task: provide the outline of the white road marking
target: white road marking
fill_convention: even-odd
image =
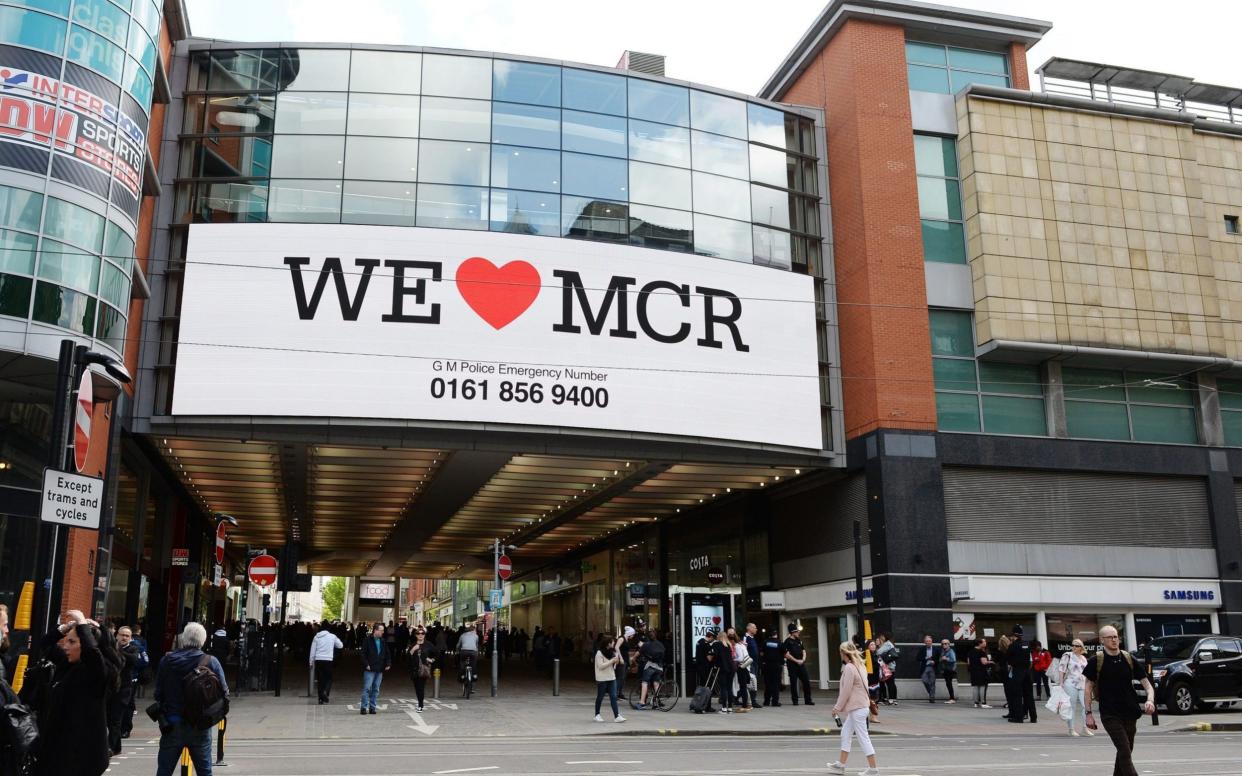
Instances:
[[[500,766],[483,766],[485,767],[480,767],[446,770],[432,772],[437,776],[441,774],[449,774],[484,771],[496,769]]]
[[[581,760],[577,761],[565,761],[565,764],[642,764],[643,761],[635,760]]]

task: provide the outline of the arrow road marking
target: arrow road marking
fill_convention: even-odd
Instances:
[[[414,710],[413,706],[406,706],[403,710],[415,724],[411,725],[407,725],[410,729],[415,730],[427,736],[434,734],[440,726],[438,725],[428,725],[422,715]]]

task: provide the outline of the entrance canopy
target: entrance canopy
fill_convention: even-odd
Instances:
[[[420,448],[347,446],[300,441],[243,441],[184,436],[152,437],[161,454],[208,513],[222,512],[235,516],[239,525],[229,533],[229,542],[276,548],[290,538],[303,543],[302,561],[317,575],[491,578],[491,543],[496,538],[518,547],[521,565],[551,561],[631,526],[658,521],[738,497],[810,471],[804,462],[658,459],[617,456],[562,455],[436,447]]]

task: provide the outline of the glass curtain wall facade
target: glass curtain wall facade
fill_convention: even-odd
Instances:
[[[627,74],[497,58],[402,51],[303,49],[202,50],[192,54],[182,138],[176,210],[178,222],[358,223],[486,230],[623,243],[804,271],[819,265],[821,231],[813,120],[764,104]]]

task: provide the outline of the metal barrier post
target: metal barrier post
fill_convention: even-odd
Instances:
[[[315,696],[315,687],[314,664],[312,663],[308,670],[308,684],[307,697],[309,703],[309,699]]]
[[[218,723],[217,730],[217,739],[215,767],[227,767],[228,764],[224,762],[224,752],[227,724],[227,716]]]
[[[440,689],[441,669],[436,667],[433,672],[433,699],[439,700],[440,695],[439,693]]]
[[[191,776],[192,773],[191,760],[188,748],[183,748],[180,763],[180,772],[181,776]]]
[[[559,696],[560,692],[560,665],[561,661],[558,657],[553,660],[553,696]]]

